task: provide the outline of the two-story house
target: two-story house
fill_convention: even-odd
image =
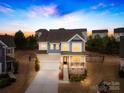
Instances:
[[[80,70],[78,72],[84,69],[84,68],[86,69],[85,49],[85,45],[87,36],[87,30],[85,29],[66,29],[60,28],[62,29],[53,29],[49,30],[49,31],[45,29],[41,29],[37,31],[36,30],[36,35],[38,39],[38,46],[39,44],[38,53],[38,57],[41,63],[41,69],[45,70],[47,69],[58,70],[60,66],[61,68],[63,65],[64,64],[68,64],[69,69],[72,71],[76,69]]]
[[[120,41],[120,36],[124,36],[124,28],[118,28],[114,29],[114,36],[117,41]]]
[[[97,36],[98,35],[102,38],[106,36],[108,36],[108,30],[107,29],[103,30],[105,29],[101,30],[92,30],[92,34],[93,38]]]
[[[9,72],[13,72],[13,61],[15,60],[14,57],[14,50],[15,46],[14,39],[12,36],[6,35],[0,35],[0,74]]]

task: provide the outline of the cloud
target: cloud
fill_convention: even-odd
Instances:
[[[0,12],[7,13],[8,12],[12,12],[14,10],[12,9],[7,7],[1,6],[0,7]]]
[[[98,3],[97,5],[91,7],[92,10],[95,10],[99,8],[103,8],[107,6],[105,4],[101,2],[102,3]]]
[[[29,13],[28,11],[30,17],[35,17],[39,15],[41,15],[47,17],[53,15],[57,15],[58,11],[57,10],[57,5],[53,4],[49,4],[51,5],[43,6],[34,6],[29,9]]]
[[[1,2],[0,3],[0,12],[6,13],[14,11],[9,4]]]
[[[12,7],[10,5],[6,3],[0,2],[0,5],[7,7]]]

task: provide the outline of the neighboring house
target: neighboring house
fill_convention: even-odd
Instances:
[[[13,63],[15,59],[14,58],[14,50],[15,46],[14,39],[12,36],[6,35],[0,35],[0,74],[9,72],[13,72]]]
[[[124,36],[121,36],[120,39],[120,70],[124,71]]]
[[[45,29],[41,29],[37,31],[36,30],[36,35],[38,38],[38,43],[39,47],[38,52],[39,53],[38,56],[41,62],[41,65],[42,69],[50,69],[57,70],[58,68],[63,66],[63,64],[68,64],[68,65],[70,72],[79,73],[83,73],[84,69],[86,69],[85,49],[85,46],[87,35],[86,36],[87,30],[85,29],[66,29],[60,28],[62,29],[52,29],[48,31]]]
[[[106,30],[92,30],[92,34],[93,38],[99,35],[101,38],[106,37],[104,36],[108,36],[108,30],[104,29]]]
[[[120,36],[123,36],[124,34],[124,28],[117,28],[115,29],[114,30],[114,36],[117,41],[120,41]]]

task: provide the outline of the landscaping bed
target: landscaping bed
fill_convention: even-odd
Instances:
[[[87,71],[86,68],[83,74],[69,74],[69,78],[71,82],[79,82],[83,80],[87,77]]]
[[[8,74],[1,74],[0,77],[0,88],[3,88],[10,85],[14,82],[17,81],[15,80],[12,78],[10,78]]]

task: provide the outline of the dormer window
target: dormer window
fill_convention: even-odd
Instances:
[[[38,35],[39,38],[42,34],[42,32],[39,32]]]

